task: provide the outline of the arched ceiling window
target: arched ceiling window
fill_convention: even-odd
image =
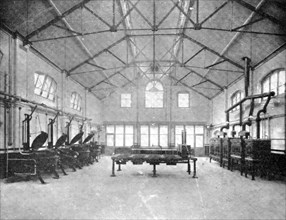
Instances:
[[[34,93],[50,100],[54,101],[57,85],[54,79],[48,75],[36,72],[34,74]]]
[[[145,93],[145,107],[148,108],[163,108],[163,94],[164,92],[162,83],[156,80],[152,80],[154,81],[150,81],[146,86]]]

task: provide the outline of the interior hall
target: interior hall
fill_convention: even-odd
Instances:
[[[286,219],[286,119],[286,0],[0,0],[0,219]]]

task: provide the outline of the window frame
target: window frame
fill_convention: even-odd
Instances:
[[[283,90],[281,94],[279,88],[281,85],[279,87],[280,82],[279,78],[281,77],[283,71],[286,75],[286,69],[282,68],[279,68],[271,71],[262,78],[260,82],[261,92],[261,93],[265,93],[273,91],[275,92],[275,96],[274,97],[284,94],[285,92],[285,88],[284,88],[284,92]],[[275,91],[271,88],[272,82],[271,82],[273,74],[276,74],[276,86]],[[268,91],[264,91],[264,85],[266,81],[268,81],[267,85],[268,87]],[[285,87],[286,86],[284,81],[284,87]]]
[[[133,145],[134,145],[135,131],[135,125],[131,124],[107,124],[105,127],[106,139],[106,143],[107,145],[107,141],[108,137],[111,137],[113,144],[112,146],[108,145],[106,146],[113,147],[130,147]],[[123,146],[117,146],[117,136],[120,136],[118,135],[122,135],[123,141]],[[128,145],[126,145],[127,139],[132,135],[132,144],[131,146]],[[118,134],[117,129],[119,126],[123,126],[123,132]],[[132,127],[132,134],[127,131],[126,127],[130,127],[128,126]],[[108,127],[113,129],[112,131],[108,132]]]
[[[178,92],[177,95],[177,107],[180,108],[190,108],[190,93],[188,92]],[[188,95],[188,101],[187,106],[180,106],[180,101],[179,96],[182,95],[180,94],[185,95],[183,94]]]
[[[38,96],[40,96],[46,99],[54,102],[55,100],[57,89],[57,84],[54,78],[50,76],[47,74],[39,72],[35,71],[37,72],[34,72],[34,94]],[[43,81],[40,86],[38,84],[40,76],[43,77]],[[47,83],[50,79],[50,83],[47,87]],[[39,94],[35,91],[38,90],[39,90]],[[35,78],[36,74],[37,76],[36,81]],[[46,93],[46,95],[43,95],[43,93]],[[48,97],[52,96],[52,99]]]
[[[151,80],[146,84],[145,88],[144,95],[145,108],[152,109],[157,109],[164,108],[164,87],[162,83],[158,80],[153,79],[155,80]],[[158,94],[161,93],[162,97],[160,99],[162,103],[162,105],[158,106],[153,106],[152,103],[154,103],[154,99],[153,102],[152,101],[151,106],[147,106],[147,101],[149,101],[149,97],[147,100],[147,95],[152,94],[152,93],[158,93]],[[147,90],[148,85],[153,82],[155,83],[159,83],[159,84],[162,88],[163,89],[156,92]],[[153,95],[150,97],[155,97],[155,95]],[[154,86],[150,89],[151,90]],[[156,96],[158,95],[156,94]]]
[[[145,147],[151,147],[151,136],[155,136],[156,135],[157,137],[158,146],[162,146],[164,148],[168,148],[169,144],[169,140],[170,132],[169,126],[166,124],[155,124],[157,125],[149,124],[141,124],[139,128],[140,134],[139,133],[140,141],[140,146],[144,148]],[[143,135],[148,137],[147,138],[148,146],[142,145],[142,137]],[[148,131],[147,134],[142,134],[141,129],[144,125],[145,128],[146,126]],[[151,133],[151,128],[154,127],[152,128],[156,127],[157,129],[157,134]],[[164,137],[165,138],[166,138],[167,145],[165,146],[161,143]],[[162,129],[160,129],[164,127],[167,128],[167,133],[162,132]],[[154,146],[156,146],[155,144]]]
[[[132,106],[132,94],[130,93],[121,93],[120,96],[120,107],[123,108],[131,108]],[[130,101],[130,106],[124,106],[122,105],[124,100],[125,100],[126,102],[127,99],[126,98],[124,99],[123,98],[122,96],[124,95],[130,95],[130,98],[128,98],[129,103]]]
[[[82,111],[82,98],[80,94],[76,92],[72,92],[71,94],[70,103],[70,108],[74,110],[76,110],[80,112]],[[73,97],[74,94],[74,99]]]
[[[233,93],[232,94],[230,97],[230,101],[231,105],[230,107],[234,106],[236,104],[243,99],[244,95],[242,91],[240,90],[238,90]],[[239,110],[239,106],[236,107],[230,111],[233,112]],[[235,97],[236,99],[235,104],[234,101]],[[239,94],[239,100],[237,99],[238,97]]]

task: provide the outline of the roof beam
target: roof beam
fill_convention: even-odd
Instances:
[[[239,64],[228,58],[223,55],[219,54],[218,52],[214,50],[202,43],[185,34],[184,33],[184,38],[185,38],[207,50],[212,53],[225,60],[235,66],[241,69],[244,69],[244,67]]]
[[[84,0],[82,1],[66,11],[60,15],[56,16],[56,17],[47,23],[43,25],[26,36],[26,39],[27,41],[34,36],[46,29],[57,22],[73,12],[79,8],[86,4],[92,0]]]
[[[158,30],[159,27],[169,16],[176,7],[176,4],[179,4],[177,3],[174,5],[173,6],[166,14],[161,20],[162,21],[159,21],[156,27]]]
[[[125,62],[120,58],[112,52],[109,50],[105,50],[118,60],[125,65],[126,65],[126,62]]]
[[[242,25],[235,28],[231,29],[231,31],[235,31],[245,27],[253,24],[265,19],[264,17],[260,18],[255,20]]]
[[[124,37],[123,37],[107,47],[103,49],[102,50],[95,54],[91,57],[80,63],[69,70],[68,73],[70,73],[81,66],[85,64],[91,60],[92,60],[104,52],[105,52],[115,46],[123,41],[126,37],[125,35]]]
[[[268,14],[246,2],[243,0],[232,0],[234,1],[246,8],[268,19],[274,23],[280,25],[285,31],[285,24],[286,23],[282,22],[271,15]]]
[[[242,33],[241,32],[237,32],[231,39],[221,52],[221,53],[219,54],[223,56],[229,49],[236,40]],[[254,16],[255,14],[255,12],[252,12],[249,16],[245,21],[243,24],[244,25],[250,22]],[[256,9],[257,10],[263,6],[263,5],[266,1],[267,0],[262,0],[257,4]],[[209,75],[208,74],[211,70],[212,69],[208,69],[204,75],[205,76]],[[219,61],[220,59],[220,57],[216,58],[218,59],[215,59],[213,63],[215,63]],[[244,68],[243,69],[244,71]]]
[[[142,13],[130,0],[126,0],[128,1],[131,6],[132,4],[132,8],[133,6],[134,8],[143,19],[148,23],[151,28],[153,28],[153,25],[152,24]]]
[[[188,85],[182,82],[178,82],[187,88],[193,91],[206,98],[209,100],[210,100],[210,98],[204,94],[200,92]],[[178,79],[173,76],[169,75],[170,78],[177,82],[178,81],[180,81]]]
[[[227,5],[228,1],[225,2],[219,7],[214,11],[207,17],[201,22],[198,24],[201,26],[207,21],[211,18],[216,14],[223,8]]]
[[[139,0],[132,6],[133,7],[129,9],[126,13],[126,14],[123,15],[123,13],[122,7],[120,2],[117,0],[117,3],[120,8],[120,11],[122,11],[122,14],[120,14],[124,16],[122,16],[120,20],[115,26],[116,30],[123,21],[124,23],[125,18],[128,16],[129,16],[133,9],[135,9],[136,5],[138,4],[140,0]]]
[[[204,76],[203,76],[199,73],[195,71],[191,68],[189,68],[185,66],[184,67],[184,68],[190,71],[191,71],[198,76],[205,80],[206,80],[217,87],[221,90],[225,89],[220,85],[209,79]]]
[[[226,62],[226,60],[222,60],[220,61],[219,61],[215,63],[205,67],[205,69],[209,69],[209,68],[222,63],[225,62]]]
[[[88,11],[94,16],[97,18],[107,26],[111,29],[112,27],[112,25],[111,25],[100,16],[98,15],[91,9],[85,5],[83,7]]]
[[[284,43],[268,55],[263,59],[254,65],[253,68],[254,69],[258,68],[258,67],[269,60],[277,55],[281,52],[286,49],[286,43]]]
[[[204,50],[206,49],[204,47],[202,48],[198,51],[186,61],[183,63],[185,65],[191,60],[197,56],[198,54]]]
[[[184,76],[178,80],[175,84],[178,84],[180,82],[192,73],[192,71],[189,72]]]
[[[182,14],[184,14],[187,19],[195,26],[196,26],[196,23],[191,19],[189,15],[185,13],[184,9],[183,9],[175,2],[173,1],[175,0],[169,0],[172,1],[175,6],[179,9]]]

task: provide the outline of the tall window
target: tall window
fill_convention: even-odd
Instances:
[[[121,147],[125,146],[126,147],[131,147],[134,143],[134,126],[132,125],[107,125],[106,128],[106,142],[107,146],[112,146]]]
[[[272,91],[276,92],[275,93],[275,95],[279,95],[285,93],[285,77],[286,73],[285,70],[281,69],[280,69],[272,72],[263,79],[261,83],[262,91],[262,93],[266,93]]]
[[[240,91],[236,91],[236,92],[232,94],[231,99],[231,106],[233,106],[237,103],[242,100],[243,96],[243,93]],[[234,111],[239,109],[239,106],[238,106],[233,109],[231,110]]]
[[[34,73],[34,93],[50,100],[54,101],[57,85],[54,79],[47,75],[39,73]]]
[[[162,108],[163,106],[163,86],[159,81],[153,80],[147,84],[145,92],[145,107],[148,108]]]
[[[155,146],[168,147],[168,126],[166,125],[141,125],[140,130],[140,134],[141,146],[144,147]]]
[[[189,101],[189,93],[178,93],[178,107],[181,108],[188,108],[190,104]]]
[[[82,101],[81,97],[78,93],[74,92],[73,92],[71,96],[70,104],[71,108],[76,110],[81,111],[81,101]]]
[[[203,142],[204,128],[203,126],[195,125],[197,126],[189,125],[176,125],[175,128],[175,145],[182,144],[182,131],[185,130],[186,132],[186,143],[187,145],[191,145],[191,147],[203,147]]]
[[[131,107],[131,94],[129,93],[125,93],[121,94],[121,107]]]

